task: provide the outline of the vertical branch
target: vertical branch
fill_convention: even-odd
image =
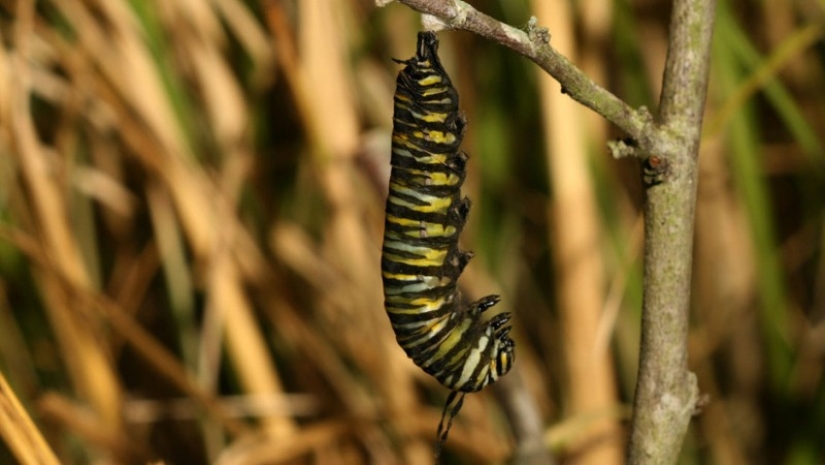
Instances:
[[[629,465],[676,463],[683,439],[699,398],[695,377],[687,368],[688,325],[699,140],[706,92],[715,0],[674,0],[669,43],[658,121],[660,130],[646,167],[653,185],[648,188],[644,209],[645,221],[644,292],[639,374],[634,403],[634,414],[628,460]]]

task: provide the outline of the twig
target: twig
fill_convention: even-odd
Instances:
[[[480,12],[461,0],[397,0],[422,13],[436,17],[449,27],[469,31],[505,46],[533,61],[561,84],[562,91],[578,102],[598,113],[624,131],[643,149],[648,146],[647,139],[653,128],[653,120],[646,108],[634,109],[614,95],[594,82],[566,58],[550,45],[550,36],[547,30],[537,26],[534,17],[529,23],[526,32],[501,22]]]

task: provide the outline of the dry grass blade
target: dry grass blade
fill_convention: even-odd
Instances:
[[[547,447],[554,449],[571,449],[573,444],[580,443],[583,435],[589,436],[591,441],[612,441],[609,436],[600,436],[589,433],[597,425],[607,419],[611,421],[628,421],[632,416],[632,407],[625,405],[614,405],[605,407],[589,412],[583,412],[566,419],[562,422],[554,425],[546,430],[544,438]],[[579,452],[585,456],[590,452],[586,449]]]
[[[598,332],[604,306],[603,266],[601,255],[599,234],[600,230],[593,183],[588,172],[587,149],[584,138],[585,126],[584,109],[558,91],[558,84],[543,72],[539,78],[550,184],[553,190],[553,202],[549,210],[554,212],[551,246],[558,277],[559,303],[564,341],[570,409],[573,414],[591,411],[615,404],[617,395],[613,370],[608,351],[595,351],[599,347]],[[608,419],[592,424],[590,430],[582,434],[581,441],[588,442],[594,437],[607,436],[610,440],[598,442],[578,459],[585,464],[622,463],[623,450],[616,423]],[[533,2],[536,15],[550,20],[548,25],[553,35],[553,44],[567,56],[575,56],[576,47],[570,12],[562,4],[551,6],[545,2]]]
[[[21,404],[6,380],[4,375],[0,371],[0,435],[22,465],[59,465],[60,463]]]
[[[209,284],[212,302],[210,304],[211,311],[218,312],[218,318],[224,319],[223,325],[225,329],[227,349],[234,360],[246,392],[253,394],[275,394],[283,392],[282,385],[268,350],[261,330],[256,321],[250,304],[240,286],[239,276],[231,258],[226,255],[223,260],[216,261]],[[276,415],[263,418],[263,422],[274,437],[284,439],[296,433],[296,425],[290,417]]]
[[[321,189],[330,209],[322,250],[325,259],[343,274],[346,282],[356,290],[352,299],[347,300],[345,306],[335,306],[336,312],[327,314],[328,321],[340,320],[343,316],[360,324],[340,333],[342,345],[368,373],[387,403],[387,411],[394,425],[404,425],[404,419],[415,414],[416,402],[409,371],[393,363],[398,352],[388,352],[380,347],[363,351],[363,341],[372,339],[378,344],[394,344],[391,337],[374,337],[383,322],[383,316],[372,310],[382,308],[381,285],[377,266],[379,259],[377,247],[362,217],[368,209],[364,196],[359,193],[360,179],[353,170],[352,162],[358,148],[358,122],[352,91],[355,87],[347,66],[344,3],[327,0],[310,0],[302,4],[299,69],[306,81],[306,89],[314,90],[307,98],[311,127],[319,132],[310,132],[311,137],[323,136],[311,142],[317,149],[313,154]],[[428,463],[431,459],[427,446],[414,436],[402,444],[404,462],[414,465]],[[399,430],[406,437],[403,426]]]
[[[288,463],[323,447],[328,444],[341,441],[350,429],[350,425],[345,422],[336,421],[315,425],[307,428],[290,441],[284,441],[277,437],[264,433],[248,437],[235,443],[222,452],[216,461],[214,465],[260,465]]]
[[[121,435],[116,431],[111,430],[102,425],[94,413],[83,407],[56,393],[46,393],[38,402],[38,411],[47,419],[71,431],[83,441],[98,449],[107,451],[120,462],[127,463],[145,463],[150,459],[151,455],[142,443],[134,438]]]
[[[212,396],[194,384],[176,358],[128,314],[114,302],[104,296],[72,288],[66,280],[44,271],[41,281],[47,280],[55,286],[50,295],[62,297],[66,300],[81,304],[86,308],[97,311],[104,315],[112,328],[132,345],[138,353],[160,373],[184,392],[200,402],[203,407],[222,423],[231,434],[240,435],[247,432],[247,427],[231,418],[216,401]],[[40,249],[37,240],[18,231],[0,227],[0,237],[12,243],[28,256],[30,260],[46,270],[55,269]],[[118,405],[118,415],[120,415],[120,405]]]
[[[770,81],[788,64],[822,38],[825,28],[820,24],[815,23],[799,29],[783,40],[759,68],[736,90],[706,124],[705,137],[711,138],[719,135],[736,113],[741,110],[742,106]]]
[[[66,213],[67,207],[60,180],[54,175],[51,164],[37,135],[30,105],[31,87],[31,72],[27,54],[34,35],[33,17],[34,11],[33,2],[19,2],[18,20],[15,36],[16,54],[8,61],[12,69],[8,120],[11,124],[11,146],[29,193],[30,207],[35,216],[37,234],[42,236],[43,252],[51,257],[59,274],[73,287],[85,290],[92,286]],[[75,388],[93,405],[109,427],[119,429],[119,407],[121,391],[96,326],[88,324],[84,319],[89,318],[88,309],[77,307],[58,289],[58,285],[49,275],[44,275],[40,285],[50,316],[66,358]]]

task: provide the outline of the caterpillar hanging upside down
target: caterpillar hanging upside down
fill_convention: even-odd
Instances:
[[[385,231],[382,254],[382,271],[386,309],[399,344],[416,364],[452,391],[447,400],[437,432],[436,462],[454,418],[460,410],[465,393],[479,391],[508,372],[514,361],[514,342],[508,337],[510,313],[499,314],[488,321],[481,321],[481,314],[499,301],[499,295],[490,295],[468,305],[462,303],[456,282],[473,254],[458,248],[458,237],[466,222],[471,202],[459,192],[466,176],[467,155],[459,149],[466,123],[458,108],[458,95],[437,56],[438,40],[434,32],[419,32],[416,56],[406,61],[394,60],[405,66],[398,75],[394,104],[390,185],[386,209]]]

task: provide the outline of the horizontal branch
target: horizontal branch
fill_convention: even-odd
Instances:
[[[469,31],[505,46],[533,61],[561,84],[562,91],[578,102],[601,115],[625,132],[644,149],[648,144],[649,136],[657,131],[652,129],[653,119],[646,108],[634,109],[610,92],[594,82],[565,57],[550,45],[550,35],[546,29],[537,26],[533,17],[526,32],[501,22],[480,12],[461,0],[397,0],[420,12],[436,18],[447,27]]]

